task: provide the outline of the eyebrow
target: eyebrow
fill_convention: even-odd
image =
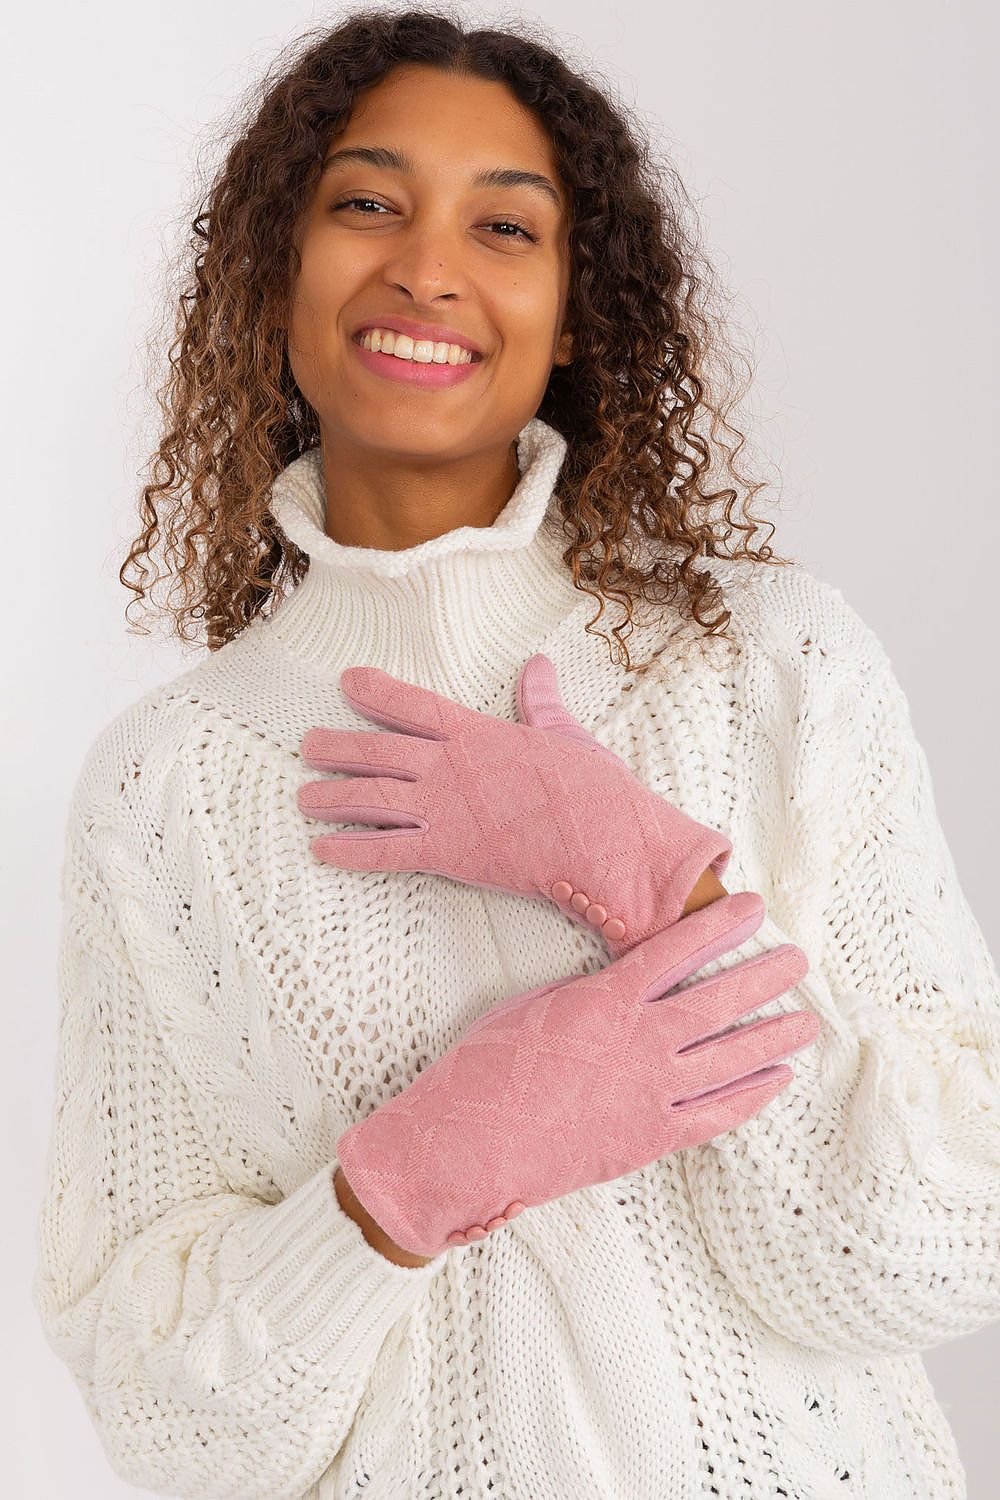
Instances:
[[[525,187],[543,194],[553,202],[557,208],[562,208],[562,200],[554,183],[545,175],[532,171],[510,167],[493,167],[476,172],[471,180],[474,187]],[[413,175],[416,166],[408,155],[393,148],[356,146],[333,151],[326,158],[321,169],[324,174],[332,166],[349,160]]]

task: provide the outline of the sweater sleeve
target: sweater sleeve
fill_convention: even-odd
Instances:
[[[75,829],[67,841],[58,972],[59,1010],[54,1122],[50,1139],[33,1296],[47,1340],[76,1379],[113,1470],[133,1484],[176,1495],[296,1500],[336,1461],[384,1340],[415,1304],[445,1258],[417,1267],[396,1266],[367,1244],[359,1228],[340,1208],[332,1183],[335,1160],[304,1168],[301,1182],[275,1204],[232,1191],[197,1120],[184,1082],[171,1063],[117,924],[118,915]]]
[[[824,1025],[815,1044],[790,1058],[795,1077],[760,1116],[686,1154],[685,1171],[698,1219],[714,1256],[737,1291],[772,1329],[804,1346],[867,1355],[928,1349],[1000,1319],[1000,980],[961,885],[936,811],[928,760],[915,735],[907,701],[882,648],[837,592],[829,590],[827,623],[812,619],[791,675],[787,648],[779,676],[800,689],[782,711],[795,726],[787,781],[776,778],[786,817],[773,805],[768,816],[776,851],[766,919],[739,957],[793,940],[806,949],[812,968],[798,986],[759,1011],[762,1016],[805,1007],[818,1013]],[[732,954],[701,972],[728,966]]]

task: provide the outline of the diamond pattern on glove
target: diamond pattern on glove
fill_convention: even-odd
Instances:
[[[791,1080],[791,1069],[773,1064],[815,1040],[820,1020],[810,1011],[795,1011],[721,1033],[733,1022],[792,988],[809,968],[805,952],[791,943],[766,951],[677,991],[676,986],[721,953],[739,945],[763,921],[764,903],[756,893],[741,891],[696,910],[595,973],[571,976],[499,1003],[472,1024],[459,1042],[392,1099],[343,1133],[337,1156],[354,1193],[387,1234],[404,1249],[430,1257],[503,1217],[514,1201],[528,1207],[627,1174],[683,1146],[702,1143],[754,1115]]]
[[[676,920],[697,880],[708,867],[721,877],[732,850],[725,834],[701,824],[643,785],[621,758],[602,745],[568,714],[559,696],[551,661],[540,653],[527,661],[518,680],[518,705],[527,722],[512,722],[481,713],[373,667],[352,667],[341,674],[341,690],[358,711],[388,729],[390,733],[312,728],[301,738],[302,757],[315,768],[346,773],[346,779],[307,782],[298,792],[299,807],[311,816],[326,821],[374,823],[373,829],[325,834],[311,841],[318,858],[346,869],[431,872],[477,885],[553,900],[552,886],[562,882],[586,896],[614,958]],[[593,928],[584,911],[560,905],[571,921]]]

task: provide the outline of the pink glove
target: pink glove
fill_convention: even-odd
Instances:
[[[804,951],[788,942],[671,993],[675,986],[724,951],[735,948],[760,926],[765,910],[761,896],[749,891],[726,895],[690,913],[595,973],[569,976],[500,1002],[470,1026],[459,1041],[398,1094],[342,1134],[336,1152],[346,1179],[364,1208],[399,1247],[432,1258],[448,1247],[480,1239],[523,1209],[632,1172],[682,1147],[703,1143],[758,1114],[794,1077],[790,1067],[770,1065],[816,1040],[821,1021],[811,1010],[786,1013],[719,1035],[727,1025],[793,987],[810,968]]]
[[[298,788],[299,810],[326,821],[375,823],[377,830],[334,833],[311,840],[317,857],[347,870],[432,871],[474,885],[549,898],[579,925],[600,929],[613,958],[676,921],[700,876],[709,866],[721,877],[733,848],[726,835],[700,823],[642,784],[624,762],[585,730],[562,705],[551,660],[539,653],[528,660],[518,679],[517,695],[521,724],[486,715],[373,667],[351,667],[340,674],[341,691],[360,713],[401,733],[311,728],[300,740],[303,759],[318,769],[353,773],[350,779],[310,781]]]

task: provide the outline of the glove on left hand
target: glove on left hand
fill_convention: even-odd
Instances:
[[[577,924],[600,930],[614,959],[681,917],[687,897],[707,867],[722,877],[733,848],[725,834],[702,824],[644,786],[621,759],[596,739],[564,708],[550,659],[539,653],[527,661],[516,684],[520,724],[484,714],[373,667],[354,666],[340,673],[341,692],[364,716],[400,732],[387,734],[316,727],[305,732],[300,747],[304,760],[318,769],[353,773],[349,779],[311,781],[298,788],[298,806],[308,815],[329,821],[375,823],[378,830],[327,834],[311,841],[319,859],[349,870],[431,871],[471,884],[552,899]]]

